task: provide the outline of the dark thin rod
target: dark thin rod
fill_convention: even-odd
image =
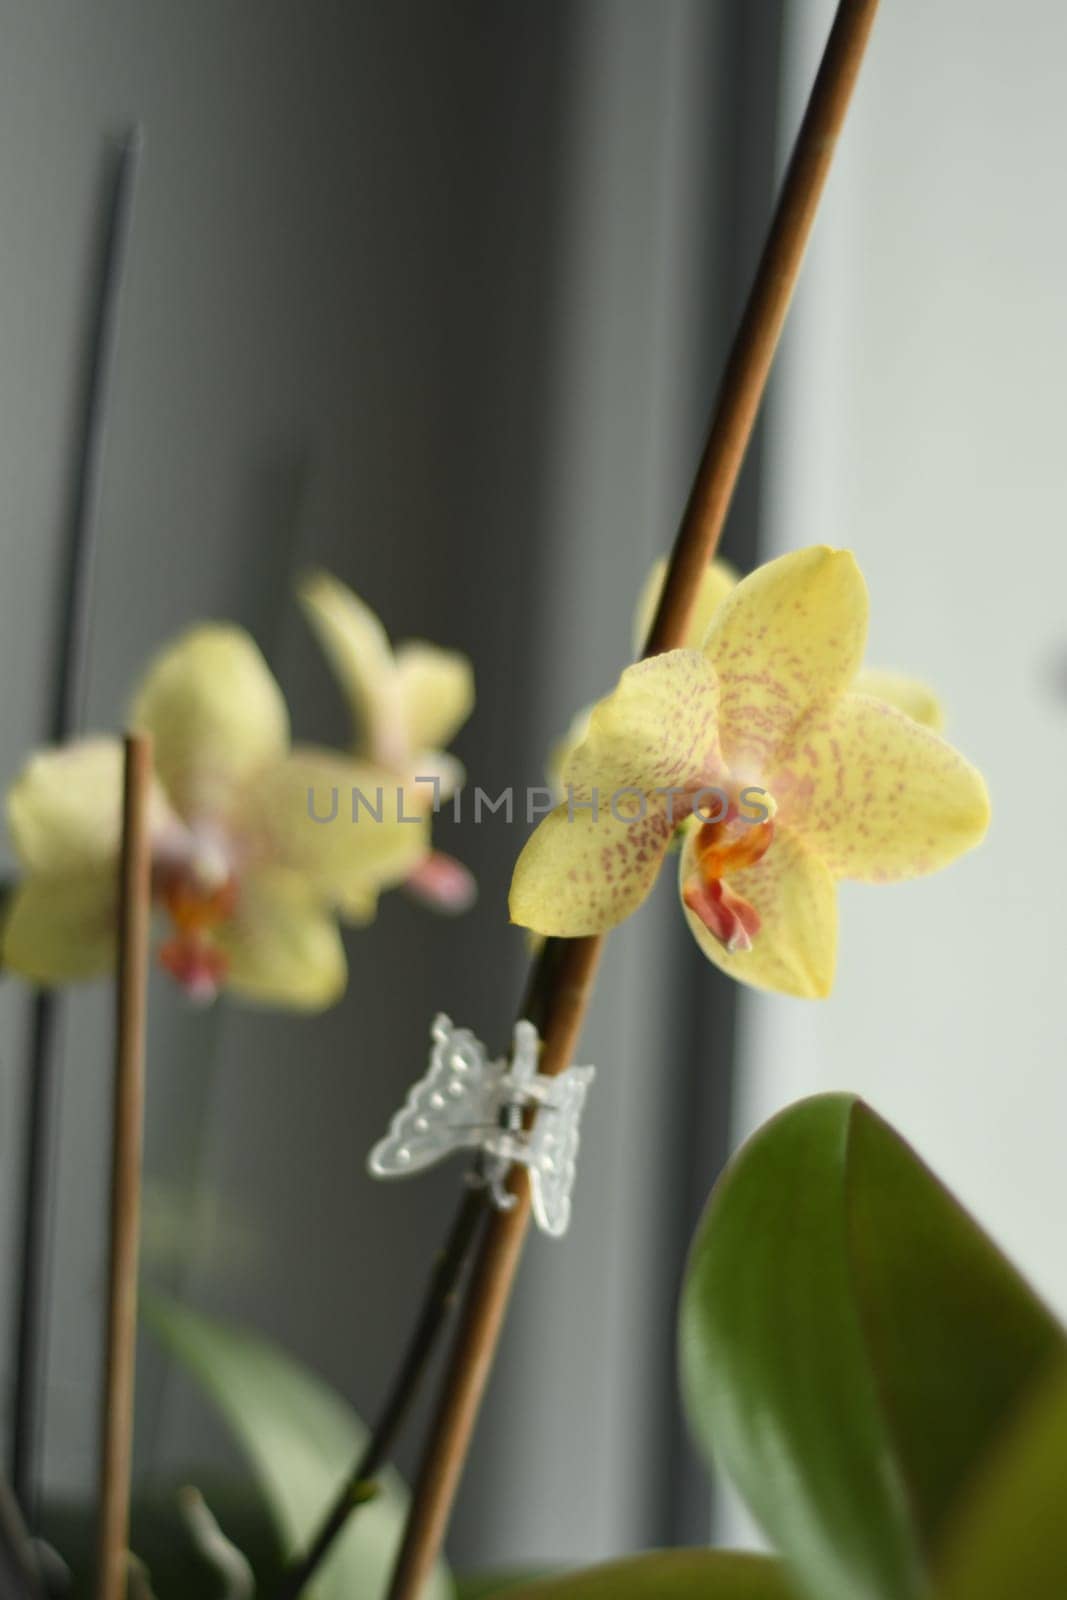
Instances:
[[[458,1298],[464,1269],[472,1255],[486,1211],[485,1192],[481,1186],[468,1189],[437,1263],[403,1361],[367,1445],[305,1552],[288,1568],[274,1594],[274,1600],[294,1600],[325,1559],[355,1507],[373,1495],[374,1479],[391,1455],[395,1441],[421,1387],[440,1338]]]
[[[118,327],[120,296],[127,256],[135,179],[141,146],[140,129],[134,128],[113,148],[108,161],[86,347],[77,446],[72,470],[67,515],[67,558],[54,659],[57,663],[49,728],[50,742],[62,743],[80,731],[84,715],[101,474]],[[60,1019],[58,999],[51,991],[38,991],[33,1001],[29,1047],[30,1083],[26,1127],[19,1279],[16,1312],[11,1480],[19,1503],[31,1524],[35,1520],[44,1346],[47,1321],[47,1273],[50,1233],[49,1179],[56,1133]]]

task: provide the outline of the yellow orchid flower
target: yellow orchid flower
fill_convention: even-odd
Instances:
[[[346,962],[332,907],[369,864],[412,862],[412,827],[359,828],[340,816],[328,827],[314,821],[310,797],[328,787],[346,795],[368,780],[363,768],[328,751],[290,748],[288,713],[280,690],[253,641],[236,626],[196,627],[165,650],[150,667],[131,708],[131,724],[154,735],[155,770],[150,805],[153,900],[170,925],[158,952],[159,961],[194,999],[211,999],[223,985],[256,1001],[303,1009],[323,1008],[339,997],[346,983]],[[15,894],[2,932],[5,967],[44,985],[88,978],[107,972],[114,964],[118,859],[121,822],[122,750],[117,739],[91,738],[34,755],[8,792],[8,817],[15,850],[27,875]]]
[[[613,693],[594,707],[585,739],[567,758],[562,774],[569,798],[541,823],[520,854],[511,886],[511,920],[545,935],[576,936],[602,932],[626,918],[649,893],[676,829],[684,829],[678,884],[687,921],[702,950],[723,970],[756,987],[813,998],[829,993],[836,959],[836,879],[884,882],[930,873],[981,841],[988,822],[988,801],[982,777],[938,735],[882,700],[855,690],[867,632],[867,589],[851,553],[819,546],[775,559],[736,585],[715,609],[702,649],[676,649],[626,669]]]
[[[862,668],[851,686],[854,692],[868,694],[896,707],[924,726],[940,732],[945,724],[942,707],[930,688],[903,673],[873,668]],[[696,649],[702,647],[715,613],[740,581],[736,568],[718,557],[708,565],[701,583],[684,645]],[[652,566],[641,592],[634,619],[634,652],[639,652],[648,636],[666,577],[667,561],[663,557]]]
[[[924,726],[940,732],[944,725],[943,709],[933,692],[920,681],[898,672],[864,667],[858,674],[852,685],[853,692],[868,694],[902,711]],[[709,564],[702,579],[685,641],[687,648],[701,649],[715,612],[740,581],[738,571],[729,563],[718,557]],[[639,654],[648,635],[665,581],[667,566],[666,557],[655,562],[642,587],[634,617],[632,647]],[[562,774],[567,757],[586,737],[593,708],[587,705],[575,715],[565,735],[550,752],[547,774],[554,793],[561,798],[565,795]]]
[[[461,784],[464,769],[443,749],[470,715],[474,702],[473,672],[467,658],[420,641],[408,641],[393,649],[378,618],[348,587],[325,573],[313,573],[298,587],[298,598],[348,700],[353,718],[353,749],[377,774],[376,787],[399,797],[406,812],[424,818],[417,832],[422,847],[414,864],[385,862],[352,888],[341,907],[350,920],[364,922],[374,917],[380,891],[399,884],[434,909],[457,913],[468,908],[475,896],[476,884],[464,865],[430,845],[431,809]]]

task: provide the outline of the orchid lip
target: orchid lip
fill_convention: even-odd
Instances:
[[[776,824],[770,819],[758,822],[743,816],[735,799],[721,820],[703,823],[696,832],[693,843],[693,856],[696,869],[683,887],[683,902],[700,920],[716,940],[731,954],[749,951],[760,928],[760,917],[756,909],[724,881],[729,874],[756,865],[772,846]]]
[[[720,880],[729,874],[754,865],[765,855],[774,840],[775,822],[768,817],[761,821],[745,816],[733,800],[722,819],[704,822],[696,832],[693,848],[700,874],[707,881]]]
[[[229,966],[228,958],[215,944],[197,932],[180,931],[161,945],[158,954],[159,964],[179,985],[191,1001],[198,1005],[207,1005],[216,998],[225,980]]]
[[[732,891],[720,880],[705,880],[694,874],[683,887],[683,900],[687,908],[694,913],[717,941],[731,954],[749,951],[760,929],[760,917],[755,908],[747,901]]]

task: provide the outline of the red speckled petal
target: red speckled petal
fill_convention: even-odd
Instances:
[[[776,752],[788,740],[799,720],[849,687],[861,663],[866,637],[868,606],[865,582],[851,553],[818,545],[771,561],[738,584],[714,615],[703,651],[721,680],[720,734],[724,753],[738,782],[760,782],[773,765]]]
[[[593,708],[585,737],[564,762],[560,780],[568,799],[535,830],[516,863],[509,904],[512,920],[543,935],[576,936],[603,931],[618,924],[642,902],[652,885],[676,824],[689,812],[686,797],[724,780],[717,734],[718,686],[713,672],[700,652],[678,649],[627,668],[614,692]]]
[[[717,725],[719,698],[716,676],[700,652],[676,649],[625,669],[615,690],[593,708],[585,738],[565,761],[561,775],[564,790],[569,784],[577,795],[587,798],[595,787],[606,800],[614,793],[629,787],[649,794],[658,787],[678,787],[693,791],[703,783],[712,784],[723,775]]]
[[[982,776],[942,738],[889,705],[864,695],[850,694],[809,718],[799,729],[769,785],[779,806],[778,819],[792,826],[823,859],[835,876],[873,882],[885,882],[927,874],[944,866],[981,841],[989,820],[989,799]]]
[[[509,908],[512,921],[543,935],[572,937],[602,932],[617,925],[639,906],[652,887],[675,827],[667,818],[665,801],[648,802],[645,818],[629,822],[616,820],[605,802],[596,815],[562,804],[539,825],[522,851],[512,881]],[[625,816],[622,802],[616,809]]]

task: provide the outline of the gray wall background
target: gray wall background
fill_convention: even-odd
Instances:
[[[577,707],[608,687],[628,654],[631,605],[650,559],[668,543],[684,499],[723,349],[769,202],[778,6],[770,0],[590,0],[481,4],[117,0],[0,2],[0,600],[0,778],[9,781],[46,726],[66,483],[104,142],[136,118],[146,129],[106,455],[88,703],[91,728],[113,729],[142,662],[190,621],[224,615],[250,626],[282,680],[302,736],[343,738],[343,709],[289,598],[291,577],[307,563],[326,564],[376,605],[394,636],[423,635],[470,652],[478,672],[479,708],[458,749],[484,788],[540,781],[544,753]],[[522,935],[505,927],[504,894],[523,830],[498,821],[439,833],[480,875],[482,901],[461,925],[439,922],[394,895],[373,931],[351,938],[352,981],[345,1002],[317,1023],[222,1006],[195,1014],[161,980],[152,987],[148,1160],[152,1189],[186,1225],[164,1251],[151,1231],[149,1273],[200,1306],[259,1324],[371,1412],[393,1362],[457,1177],[452,1171],[381,1192],[364,1175],[365,1152],[423,1062],[429,1017],[440,1007],[503,1045],[526,965]],[[687,1233],[721,1156],[731,1037],[729,1000],[686,938],[667,883],[643,916],[614,939],[581,1055],[598,1063],[573,1233],[562,1247],[533,1242],[457,1520],[452,1552],[460,1562],[592,1557],[704,1531],[706,1488],[684,1451],[673,1401],[673,1300]],[[101,986],[65,1001],[43,1453],[49,1490],[79,1493],[91,1479],[95,1443],[110,1043],[109,994]],[[0,1306],[12,1303],[28,1002],[19,984],[0,984]],[[145,1473],[219,1444],[207,1419],[147,1349],[140,1368],[139,1462]],[[757,507],[753,475],[730,533],[736,555],[750,554]]]

